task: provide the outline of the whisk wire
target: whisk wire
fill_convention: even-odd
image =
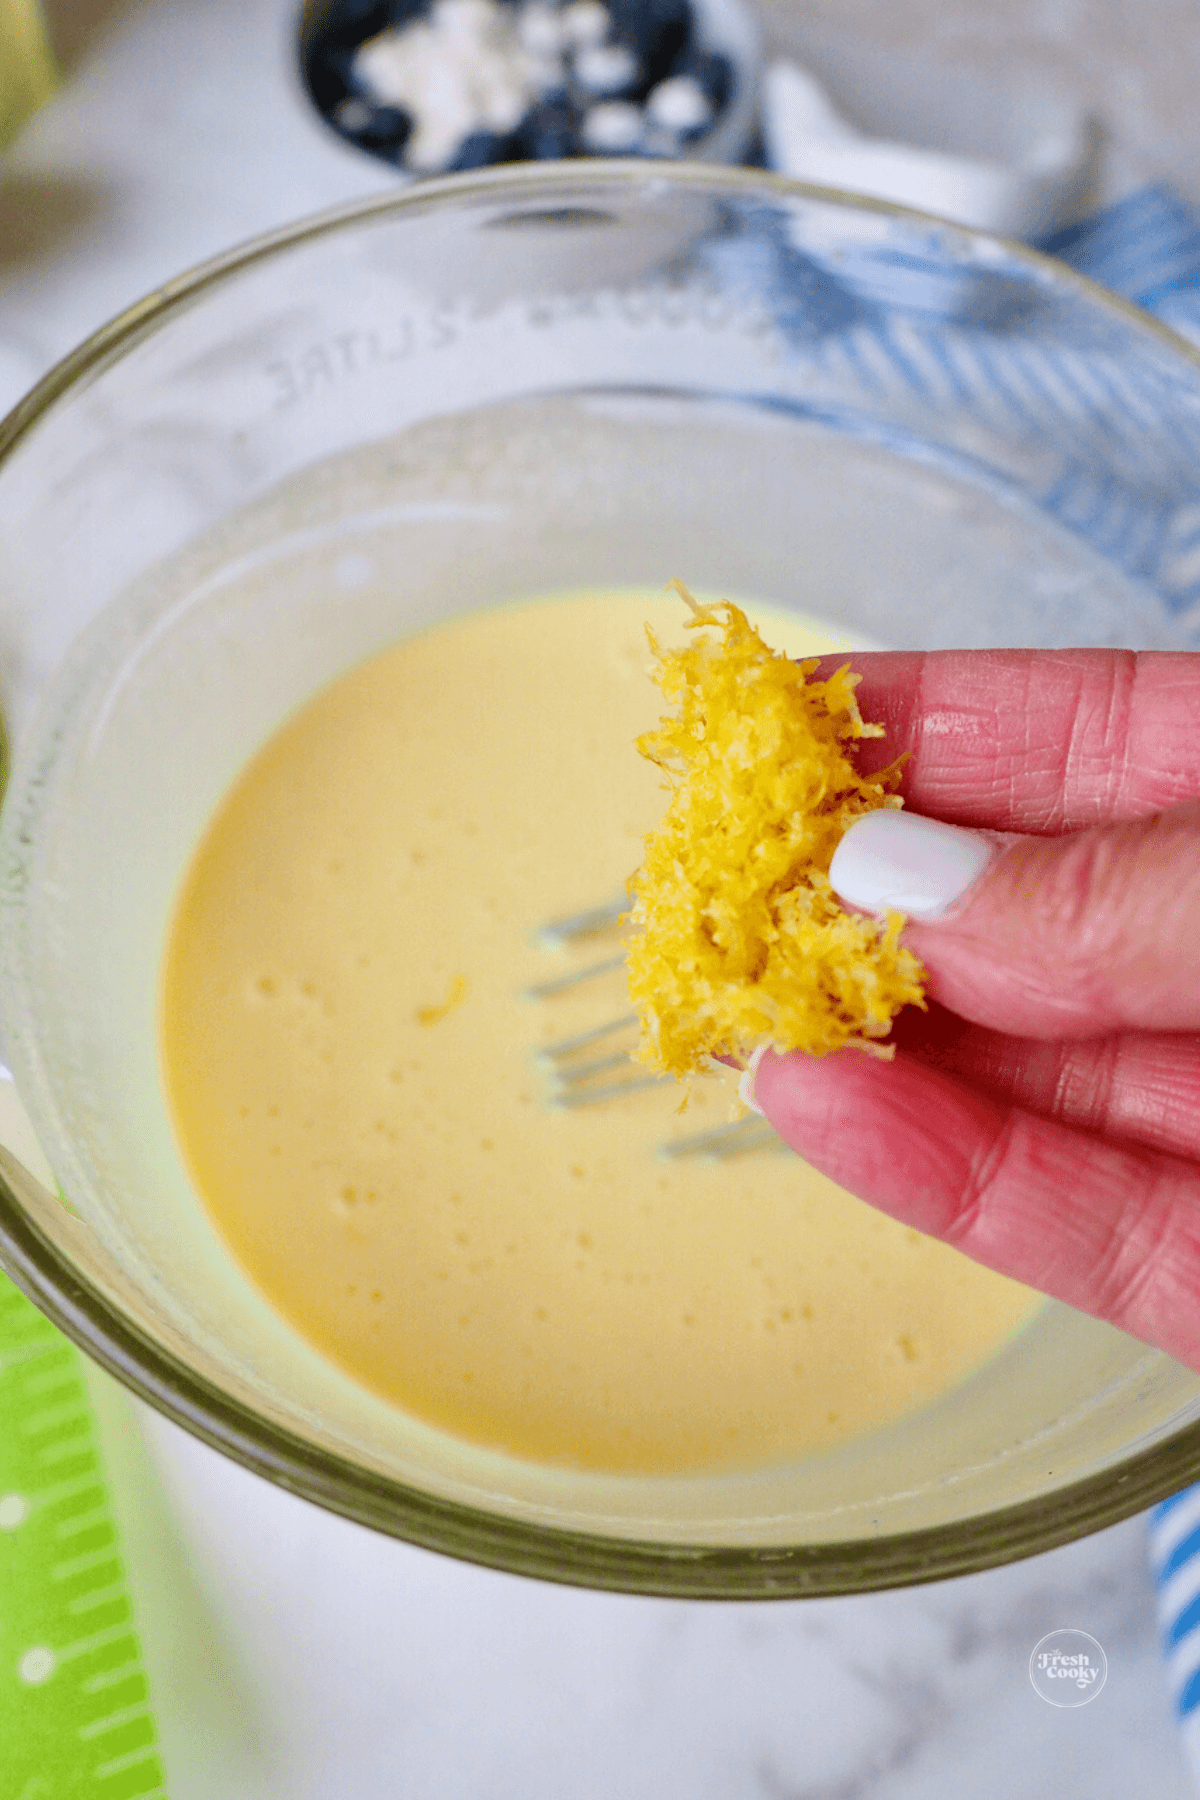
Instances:
[[[629,910],[629,900],[623,895],[604,905],[544,923],[536,932],[537,941],[546,949],[562,949],[587,938],[615,929],[622,915]]]
[[[643,1070],[631,1059],[639,1019],[631,1010],[578,1034],[541,1047],[534,1055],[545,1075],[549,1102],[554,1107],[574,1110],[597,1105],[670,1081],[670,1077]],[[661,1144],[658,1155],[671,1160],[693,1157],[727,1160],[769,1147],[786,1148],[765,1118],[752,1114],[721,1126]],[[604,905],[543,924],[536,933],[537,941],[546,948],[560,950],[615,929],[629,904],[623,897]],[[620,954],[524,989],[525,998],[549,1000],[601,975],[613,973],[626,961]],[[620,1079],[602,1080],[620,1068],[626,1072]],[[630,1040],[622,1045],[621,1034]],[[611,1040],[612,1049],[602,1048]]]
[[[524,990],[525,998],[544,999],[569,990],[597,976],[615,971],[624,965],[624,956],[617,956],[556,978],[530,986]]]

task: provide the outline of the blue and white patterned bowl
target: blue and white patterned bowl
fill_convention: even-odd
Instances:
[[[514,162],[616,154],[741,164],[758,148],[762,54],[759,27],[743,0],[306,0],[300,26],[300,59],[305,88],[321,115],[344,140],[411,175],[430,175]]]

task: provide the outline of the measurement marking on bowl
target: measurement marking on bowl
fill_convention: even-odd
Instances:
[[[42,1314],[0,1274],[0,1590],[6,1601],[0,1617],[0,1739],[9,1793],[37,1800],[63,1795],[131,1800],[161,1800],[165,1789],[156,1728],[95,1422],[78,1354]]]

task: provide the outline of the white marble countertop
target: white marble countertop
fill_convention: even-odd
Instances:
[[[517,1800],[605,1800],[644,1795],[663,1800],[1122,1800],[1182,1800],[1193,1792],[1179,1751],[1160,1664],[1142,1520],[1006,1570],[925,1588],[844,1600],[744,1605],[677,1603],[574,1592],[477,1570],[372,1536],[260,1482],[149,1414],[144,1423],[157,1477],[131,1427],[132,1405],[113,1391],[104,1412],[132,1523],[128,1533],[174,1800]],[[298,0],[152,0],[109,25],[63,91],[9,153],[0,187],[0,406],[94,326],[190,263],[297,215],[390,186],[392,175],[336,142],[304,106],[290,44]],[[1032,1689],[1026,1669],[1035,1642],[1062,1625],[1090,1631],[1108,1653],[1108,1684],[1089,1706],[1051,1708]]]

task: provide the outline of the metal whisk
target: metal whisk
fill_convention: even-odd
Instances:
[[[669,1076],[651,1074],[630,1059],[638,1034],[637,1014],[627,1011],[603,1024],[541,1048],[536,1054],[553,1105],[571,1109],[600,1104],[670,1080]],[[785,1147],[771,1126],[757,1114],[661,1145],[659,1155],[673,1159],[692,1155],[724,1160],[767,1147]],[[608,904],[545,924],[537,931],[538,942],[548,949],[563,949],[614,930],[629,904],[623,895]],[[619,954],[525,989],[526,998],[549,999],[622,967],[625,958]]]

